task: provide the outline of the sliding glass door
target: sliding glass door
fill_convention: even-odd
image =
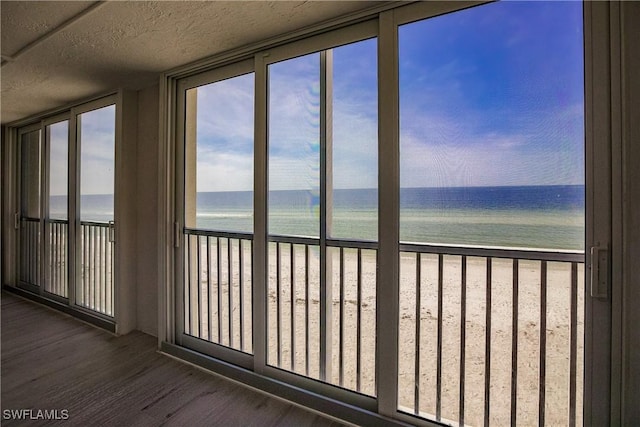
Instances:
[[[398,22],[400,150],[400,288],[398,410],[436,421],[475,425],[581,425],[584,363],[585,135],[584,102],[583,13],[581,3],[524,3],[496,2],[413,22]]]
[[[20,205],[19,224],[15,224],[19,227],[19,284],[24,287],[35,292],[39,293],[41,288],[43,279],[42,270],[43,239],[41,202],[42,192],[42,140],[40,126],[32,126],[19,131],[20,175]]]
[[[377,40],[373,38],[275,62],[279,55],[270,56],[268,67],[267,143],[268,147],[267,230],[268,253],[267,310],[267,365],[371,396],[376,395],[375,382],[376,292],[377,276]]]
[[[185,118],[178,167],[181,172],[178,182],[181,253],[178,260],[178,298],[179,341],[184,345],[248,366],[253,352],[252,297],[253,199],[254,75],[251,62],[244,62],[236,65],[182,81],[180,95],[182,110]]]
[[[18,267],[20,286],[34,293],[110,319],[114,317],[114,268],[115,262],[114,225],[116,109],[114,97],[108,97],[77,107],[66,113],[48,118],[19,130],[19,163],[20,209],[15,224],[19,228]]]
[[[114,237],[115,153],[115,105],[107,105],[76,114],[77,149],[80,172],[76,190],[79,197],[74,211],[80,215],[76,220],[76,245],[76,259],[79,260],[75,288],[75,304],[79,306],[110,317],[114,317]]]
[[[45,281],[45,291],[57,297],[68,298],[69,270],[69,217],[68,212],[69,200],[68,195],[69,173],[68,161],[69,155],[69,120],[66,119],[52,122],[45,125],[45,134],[47,183],[46,208],[45,235],[47,239],[45,265],[46,276]]]
[[[594,405],[595,390],[609,378],[611,306],[607,262],[610,226],[606,156],[607,142],[595,142],[593,134],[608,128],[606,103],[594,102],[589,84],[594,61],[604,61],[587,41],[592,6],[579,3],[558,4],[422,2],[379,13],[372,19],[255,53],[254,58],[171,81],[177,87],[176,121],[175,274],[176,343],[241,366],[265,376],[387,416],[417,424],[581,424],[607,415]],[[598,123],[586,113],[596,107]],[[596,373],[594,360],[608,368]],[[599,9],[597,20],[609,16]]]

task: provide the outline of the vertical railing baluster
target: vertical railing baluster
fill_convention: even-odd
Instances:
[[[56,272],[56,276],[57,290],[58,294],[64,297],[68,297],[67,296],[65,285],[65,272],[66,264],[64,256],[66,251],[63,249],[66,245],[65,234],[66,236],[64,223],[56,224],[57,228],[57,232],[56,257],[58,269]]]
[[[63,297],[62,290],[60,273],[62,269],[61,256],[61,231],[62,223],[51,223],[51,227],[53,228],[55,237],[52,245],[53,253],[51,256],[51,264],[52,270],[50,274],[52,288],[52,292]]]
[[[186,296],[187,316],[188,321],[186,330],[187,329],[186,333],[192,334],[192,329],[191,325],[192,321],[191,306],[192,284],[192,257],[191,238],[191,234],[186,234],[187,252],[187,267],[186,269],[188,277],[188,292]]]
[[[305,372],[308,377],[309,375],[309,358],[310,348],[309,337],[310,333],[309,310],[310,287],[309,272],[309,245],[305,244],[305,259],[304,263],[305,269]]]
[[[96,311],[103,312],[102,307],[101,292],[102,294],[102,283],[103,265],[102,252],[104,243],[102,238],[103,228],[102,226],[96,226],[96,239],[97,243],[96,252],[96,263],[97,261],[96,270]]]
[[[114,250],[114,242],[109,242],[109,249],[110,259],[109,263],[110,273],[109,285],[110,297],[110,314],[113,315],[114,313],[114,297],[115,299],[114,290],[114,265],[115,261]]]
[[[277,363],[278,367],[281,367],[281,349],[282,345],[281,328],[281,282],[280,249],[280,242],[276,242],[276,323],[277,345]]]
[[[465,397],[466,355],[466,305],[467,283],[467,257],[462,255],[461,264],[461,310],[460,333],[460,364],[459,413],[459,425],[464,427],[465,403]]]
[[[49,247],[45,264],[45,271],[48,272],[48,280],[47,278],[47,274],[45,274],[44,286],[44,290],[55,295],[55,261],[54,263],[55,255],[55,224],[49,221],[46,221],[45,230],[45,237],[43,240]]]
[[[361,391],[361,348],[362,344],[361,335],[362,332],[361,323],[362,289],[362,262],[361,249],[358,247],[357,254],[357,299],[356,340],[356,390]]]
[[[108,255],[105,240],[108,240],[109,236],[108,229],[105,233],[105,228],[101,225],[94,225],[95,233],[94,242],[92,248],[95,256],[94,261],[94,276],[93,291],[95,298],[94,312],[95,311],[103,313],[107,313],[107,304],[102,298],[102,281],[106,282],[106,276],[108,268],[107,261]],[[106,297],[106,290],[103,291]],[[104,285],[106,288],[106,283]]]
[[[34,263],[34,235],[33,231],[32,222],[30,222],[26,225],[28,225],[29,235],[29,241],[28,245],[29,249],[29,270],[28,279],[29,283],[34,284],[35,280]]]
[[[206,243],[207,247],[206,251],[207,263],[207,337],[208,341],[212,341],[212,324],[211,301],[211,295],[212,291],[211,286],[211,253],[210,248],[211,244],[211,240],[210,236],[206,236]]]
[[[201,315],[202,305],[201,301],[202,297],[202,280],[201,273],[202,275],[201,256],[201,236],[196,234],[196,267],[197,303],[197,313],[196,317],[197,325],[196,331],[199,338],[202,336],[201,331]]]
[[[547,261],[541,261],[541,270],[540,311],[540,341],[539,364],[539,419],[538,426],[545,426],[545,409],[546,375],[546,326],[547,320],[546,316],[547,304]]]
[[[68,272],[68,222],[64,223],[62,228],[63,232],[62,258],[63,267],[62,276],[62,284],[63,288],[64,296],[68,298],[69,296],[69,292],[68,285],[69,287]]]
[[[339,263],[340,263],[339,272],[340,276],[339,279],[339,353],[339,385],[342,386],[344,377],[344,303],[344,248],[340,246],[339,253],[340,258]]]
[[[295,253],[294,246],[292,243],[290,246],[290,324],[291,360],[290,366],[292,371],[294,370],[295,366],[295,257]]]
[[[229,347],[233,347],[233,340],[234,336],[233,331],[233,286],[232,273],[233,269],[232,250],[232,241],[231,237],[226,239],[227,245],[227,263],[228,301],[228,339]]]
[[[488,257],[486,260],[486,284],[485,331],[485,370],[484,374],[485,378],[484,391],[485,400],[484,405],[484,427],[488,427],[490,422],[490,395],[491,373],[491,334],[492,300],[492,258]]]
[[[48,220],[45,233],[49,247],[46,270],[47,268],[49,280],[45,280],[45,290],[50,293],[57,294],[56,279],[57,270],[56,269],[56,245],[57,241],[56,234],[56,224]]]
[[[84,227],[83,225],[84,237],[84,251],[83,249],[84,259],[83,268],[84,272],[83,279],[83,292],[82,305],[88,308],[89,304],[88,300],[89,288],[89,276],[90,272],[89,259],[89,228],[86,224]]]
[[[421,307],[421,254],[416,252],[416,274],[415,278],[416,288],[416,295],[415,299],[416,303],[415,312],[415,344],[414,385],[414,413],[419,416],[420,410],[420,362],[420,351]]]
[[[68,268],[69,264],[68,259],[68,248],[69,244],[68,227],[68,222],[63,225],[63,242],[64,242],[62,247],[63,251],[62,255],[63,269],[62,276],[63,286],[63,290],[65,297],[69,298],[69,286],[68,273],[69,275]]]
[[[97,235],[98,227],[94,225],[90,228],[92,228],[92,244],[91,249],[93,253],[92,278],[91,292],[92,294],[92,310],[98,310],[96,305],[97,301],[96,297],[97,277],[97,268],[98,264],[97,253],[98,240]]]
[[[27,244],[27,248],[28,252],[27,254],[28,266],[27,275],[26,275],[28,283],[33,283],[33,235],[32,237],[33,231],[31,226],[31,222],[27,222],[26,224],[28,236]]]
[[[249,265],[250,277],[249,286],[250,298],[253,293],[253,276],[254,268],[253,245],[253,240],[249,240],[249,253],[250,267]],[[249,321],[250,321],[249,328],[251,332],[251,336],[253,337],[253,319],[250,314]],[[253,310],[253,304],[251,298],[250,301],[250,312],[254,311]],[[252,338],[249,342],[253,351]]]
[[[519,263],[518,259],[513,259],[512,296],[512,350],[511,395],[511,425],[516,427],[517,417],[517,376],[518,354],[518,312],[519,272]]]
[[[101,272],[100,267],[100,261],[101,241],[100,239],[102,226],[96,225],[94,227],[94,232],[95,236],[94,241],[94,279],[94,307],[94,311],[100,312],[100,309],[99,293]]]
[[[577,360],[577,298],[578,284],[577,263],[572,261],[571,266],[570,316],[570,342],[569,373],[569,427],[575,427],[576,423],[576,409],[577,403],[576,382]]]
[[[244,335],[245,331],[244,324],[244,283],[243,285],[244,277],[244,264],[243,243],[243,239],[238,239],[238,248],[239,270],[239,295],[240,325],[239,323],[240,331],[240,350],[245,352],[244,339]]]
[[[44,286],[46,291],[50,293],[56,294],[57,289],[56,286],[56,273],[55,264],[56,237],[55,230],[56,224],[50,221],[48,221],[45,229],[46,241],[49,246],[48,257],[46,261],[46,269],[48,272],[48,281],[45,277]]]
[[[62,270],[61,253],[61,246],[62,242],[61,233],[62,224],[58,223],[52,223],[51,225],[53,226],[55,239],[53,246],[54,250],[52,262],[52,268],[55,264],[56,267],[55,270],[51,272],[50,276],[53,283],[52,291],[58,295],[62,295],[61,278],[60,274]]]
[[[438,254],[438,314],[437,337],[437,357],[436,380],[436,420],[441,421],[441,408],[442,386],[442,335],[443,319],[442,321],[443,311],[443,254]]]
[[[108,314],[107,290],[108,284],[108,265],[109,255],[108,257],[109,249],[109,237],[110,231],[108,227],[103,228],[103,266],[102,289],[103,313]]]
[[[222,279],[221,258],[221,250],[220,237],[216,237],[216,245],[217,257],[216,261],[217,273],[217,307],[218,337],[218,343],[222,345],[222,326],[223,322],[222,309],[222,294],[221,283]]]

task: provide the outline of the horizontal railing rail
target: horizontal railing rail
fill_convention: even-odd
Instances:
[[[184,228],[184,234],[191,235],[205,236],[226,238],[235,239],[249,240],[253,240],[253,234],[249,233],[212,230],[208,230],[195,228]]]
[[[512,259],[522,259],[539,261],[580,262],[584,262],[584,251],[578,250],[566,250],[523,248],[497,247],[486,247],[467,245],[446,245],[426,243],[408,242],[400,242],[400,252],[408,252],[451,255],[457,256],[486,257]]]

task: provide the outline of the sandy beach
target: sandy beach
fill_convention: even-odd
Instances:
[[[306,290],[305,247],[296,244],[292,258],[289,244],[281,244],[280,263],[279,309],[275,242],[269,246],[268,317],[268,363],[307,376],[319,379],[319,309],[319,253],[317,247],[310,247],[308,253],[308,295]],[[547,278],[545,419],[547,425],[567,425],[569,410],[570,302],[570,263],[549,262]],[[517,425],[538,425],[540,338],[540,262],[521,260],[519,267],[517,341]],[[511,367],[512,361],[512,260],[492,259],[491,297],[490,420],[493,425],[504,425],[510,422]],[[486,258],[469,257],[467,261],[464,398],[465,406],[465,425],[482,425],[484,415],[486,303]],[[333,247],[330,251],[332,268],[332,365],[330,382],[339,386],[342,371],[342,387],[357,390],[358,306],[357,251],[344,249],[342,313],[342,370],[340,357],[340,273],[339,250]],[[461,332],[461,256],[444,256],[443,268],[442,309],[442,384],[441,419],[459,420]],[[419,406],[421,416],[433,419],[436,410],[438,297],[438,256],[424,254],[421,262]],[[401,253],[399,341],[399,409],[414,413],[416,339],[416,254]],[[221,238],[221,282],[222,344],[240,349],[240,299],[243,301],[245,352],[251,352],[251,265],[249,244],[243,244],[243,283],[240,287],[238,242],[234,240],[232,246],[231,300],[233,339],[229,341],[228,308],[229,295],[226,242]],[[360,393],[375,395],[376,253],[371,250],[362,250],[360,309]],[[216,247],[212,244],[211,285],[210,293],[205,244],[203,243],[200,282],[201,314],[200,337],[209,338],[207,311],[210,307],[212,341],[218,342],[218,299]],[[577,414],[580,423],[582,389],[583,315],[578,309]],[[583,307],[583,267],[578,265],[578,308]],[[192,290],[192,306],[197,307],[197,289]],[[192,321],[194,336],[197,318],[194,310]],[[278,364],[278,336],[281,344]]]

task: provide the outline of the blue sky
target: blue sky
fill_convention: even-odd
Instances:
[[[401,182],[404,187],[583,184],[584,163],[582,6],[580,2],[500,2],[486,5],[402,26],[399,30]],[[269,135],[270,189],[304,189],[316,191],[319,184],[319,56],[315,53],[269,66]],[[377,84],[376,39],[334,49],[334,100],[333,104],[334,188],[375,188],[377,184]],[[251,190],[253,178],[253,74],[198,88],[198,191],[228,191]]]
[[[68,192],[68,183],[67,179],[68,175],[68,121],[64,121],[56,123],[49,126],[50,138],[50,196],[66,196]]]
[[[84,113],[79,116],[80,122],[80,129],[81,175],[80,190],[82,195],[91,194],[113,194],[114,187],[115,147],[115,105],[105,107]]]

